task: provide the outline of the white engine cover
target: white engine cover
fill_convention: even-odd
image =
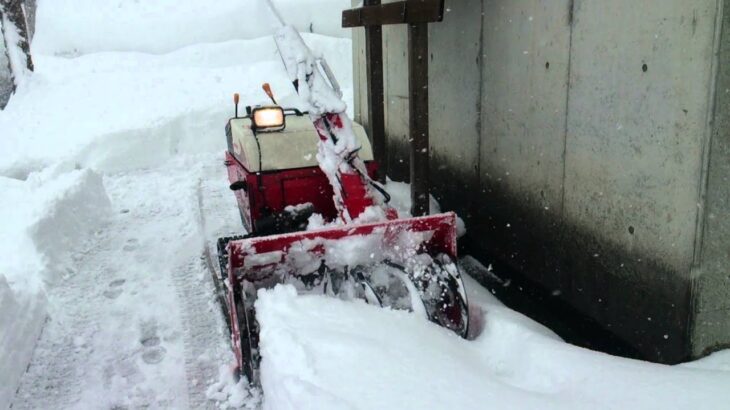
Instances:
[[[308,115],[301,116],[289,115],[286,119],[286,127],[282,132],[260,133],[256,136],[251,129],[251,120],[247,118],[235,118],[230,120],[231,136],[231,143],[234,155],[248,171],[253,172],[292,169],[318,166],[317,157],[319,137]],[[353,130],[362,148],[358,153],[363,162],[373,160],[372,148],[364,128],[359,124],[353,122]]]

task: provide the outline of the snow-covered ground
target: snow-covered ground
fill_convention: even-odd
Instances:
[[[475,340],[465,341],[447,331],[402,311],[385,311],[363,303],[355,303],[317,296],[297,296],[289,286],[260,293],[256,309],[261,324],[262,380],[266,409],[470,409],[493,408],[524,409],[726,409],[730,400],[730,351],[689,365],[671,367],[613,357],[566,344],[553,334],[525,317],[503,306],[473,280],[467,280],[471,301],[477,307],[483,331]]]
[[[241,227],[234,200],[229,192],[221,155],[225,147],[223,128],[233,110],[232,93],[240,92],[244,103],[256,104],[266,99],[259,86],[267,80],[285,103],[293,93],[271,39],[274,23],[261,2],[223,1],[212,7],[204,2],[141,2],[126,0],[109,3],[47,0],[39,2],[38,33],[32,44],[37,72],[25,80],[0,117],[0,219],[3,225],[0,236],[0,292],[0,408],[17,408],[202,407],[216,405],[205,395],[209,385],[218,381],[220,367],[228,368],[232,356],[212,294],[204,244],[224,234],[240,233]],[[332,58],[333,68],[344,84],[351,84],[351,45],[346,33],[308,7],[304,13],[291,8],[285,14],[307,31],[332,35],[304,34],[308,42]],[[246,390],[222,386],[214,398],[241,402]],[[341,1],[317,0],[310,4],[337,14],[332,5],[348,6]],[[351,101],[352,87],[343,90]]]
[[[226,190],[215,154],[174,158],[147,169],[104,174],[103,184],[88,188],[90,192],[99,192],[112,205],[107,210],[105,223],[75,246],[67,250],[70,262],[60,281],[49,289],[49,319],[38,342],[29,368],[22,379],[13,408],[75,408],[156,407],[197,408],[206,404],[205,387],[217,377],[219,364],[231,361],[219,308],[215,305],[207,262],[202,251],[206,232],[216,234],[227,223],[226,216],[235,221],[237,216]],[[203,219],[199,204],[206,209],[207,219]]]
[[[541,326],[501,305],[473,281],[468,282],[478,336],[468,342],[410,314],[317,296],[298,296],[287,286],[262,292],[257,306],[261,325],[263,398],[231,378],[232,355],[210,278],[212,241],[219,236],[240,232],[241,226],[222,163],[224,121],[232,114],[231,93],[240,92],[242,102],[254,104],[265,100],[259,85],[267,80],[286,105],[295,101],[271,37],[276,20],[266,12],[264,0],[176,1],[144,1],[40,0],[33,49],[37,71],[24,82],[0,116],[0,278],[0,408],[203,408],[207,407],[340,408],[726,408],[730,400],[730,352],[723,352],[691,364],[669,367],[616,358],[570,346]],[[350,0],[275,0],[286,17],[307,33],[304,40],[327,57],[341,84],[348,104],[352,101],[351,46],[347,31],[339,29],[339,10],[350,6]],[[406,185],[391,183],[394,199],[407,209]]]

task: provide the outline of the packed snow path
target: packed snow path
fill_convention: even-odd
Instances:
[[[112,204],[113,215],[109,223],[72,256],[75,266],[49,294],[50,317],[36,348],[31,364],[21,383],[13,408],[136,408],[144,407],[187,408],[214,407],[215,403],[206,399],[205,390],[217,378],[219,366],[233,361],[220,310],[215,301],[208,260],[205,256],[203,238],[216,236],[228,227],[240,227],[234,200],[227,190],[224,171],[219,156],[205,155],[198,157],[178,158],[158,168],[104,176],[104,185]],[[204,209],[205,218],[198,210],[200,204]]]

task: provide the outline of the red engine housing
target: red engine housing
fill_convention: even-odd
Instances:
[[[313,204],[315,212],[321,214],[328,220],[332,220],[337,216],[333,200],[333,190],[327,178],[319,167],[312,167],[271,171],[256,173],[248,170],[227,150],[225,163],[231,185],[244,183],[243,188],[234,191],[242,218],[247,232],[256,233],[256,223],[269,212],[278,213],[283,212],[287,206],[294,206],[305,203]],[[369,176],[377,180],[377,164],[373,161],[365,161],[366,166]]]

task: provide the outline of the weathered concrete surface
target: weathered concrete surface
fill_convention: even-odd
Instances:
[[[653,256],[686,275],[693,257],[702,150],[706,143],[705,133],[714,36],[716,0],[688,2],[682,0],[638,2],[630,0],[609,2],[577,1],[575,10],[571,62],[571,82],[566,150],[565,211],[577,224],[634,252]]]
[[[702,174],[702,152],[707,144],[706,123],[709,108],[708,89],[711,82],[713,49],[715,34],[716,0],[686,2],[682,0],[637,2],[629,0],[609,2],[575,1],[573,22],[564,187],[564,212],[566,243],[574,235],[582,237],[580,251],[594,256],[594,262],[580,261],[583,269],[601,267],[600,276],[584,275],[575,278],[566,296],[582,310],[612,326],[619,335],[640,345],[643,352],[661,361],[678,361],[687,357],[689,317],[690,271],[694,253]],[[573,253],[565,256],[581,260],[581,255]],[[577,289],[592,289],[588,293]]]
[[[431,65],[430,69],[432,170],[435,194],[446,207],[468,217],[470,237],[477,247],[497,257],[517,271],[520,278],[538,286],[601,325],[635,348],[641,357],[667,363],[679,362],[730,342],[730,276],[728,201],[730,197],[729,135],[730,87],[728,52],[723,50],[718,66],[713,58],[719,39],[721,0],[614,1],[562,0],[558,1],[448,0],[445,20],[430,27]],[[407,91],[406,30],[403,26],[385,29],[386,129],[389,140],[391,177],[407,179]],[[727,35],[720,40],[727,50]]]
[[[480,168],[480,179],[483,190],[483,217],[471,230],[484,247],[493,250],[517,269],[532,272],[531,279],[553,289],[559,288],[559,278],[555,275],[548,238],[555,238],[562,210],[562,185],[570,31],[569,24],[570,0],[547,2],[535,0],[516,2],[505,0],[485,0],[483,6],[483,73],[481,79],[482,94]]]
[[[708,169],[701,248],[696,260],[700,263],[693,270],[693,276],[696,283],[694,301],[696,316],[692,329],[692,345],[693,355],[698,356],[722,347],[730,347],[730,265],[730,160],[730,79],[730,0],[724,0],[724,15],[718,23],[722,26],[718,40],[716,66],[717,78],[713,96],[715,104],[710,120],[712,134],[711,143],[708,148]]]
[[[383,30],[384,87],[385,115],[385,124],[388,143],[388,169],[392,171],[392,176],[407,175],[409,167],[409,152],[407,148],[409,127],[407,64],[406,46],[407,42],[407,30],[405,26],[385,26]]]
[[[569,24],[569,0],[546,2],[535,0],[517,2],[506,0],[484,0],[483,40],[484,58],[482,89],[482,137],[480,165],[483,179],[497,185],[508,186],[512,190],[524,193],[523,199],[530,207],[551,208],[557,214],[561,213],[564,144],[570,33]]]
[[[480,198],[476,195],[463,195],[478,186],[480,129],[481,124],[472,120],[479,117],[481,102],[479,80],[481,73],[481,43],[479,39],[481,32],[481,0],[462,0],[449,6],[446,17],[452,24],[433,24],[429,26],[429,91],[430,145],[431,167],[430,177],[434,195],[441,205],[449,209],[461,208],[464,220],[471,225],[475,219]],[[453,50],[453,53],[444,53],[440,50]]]

